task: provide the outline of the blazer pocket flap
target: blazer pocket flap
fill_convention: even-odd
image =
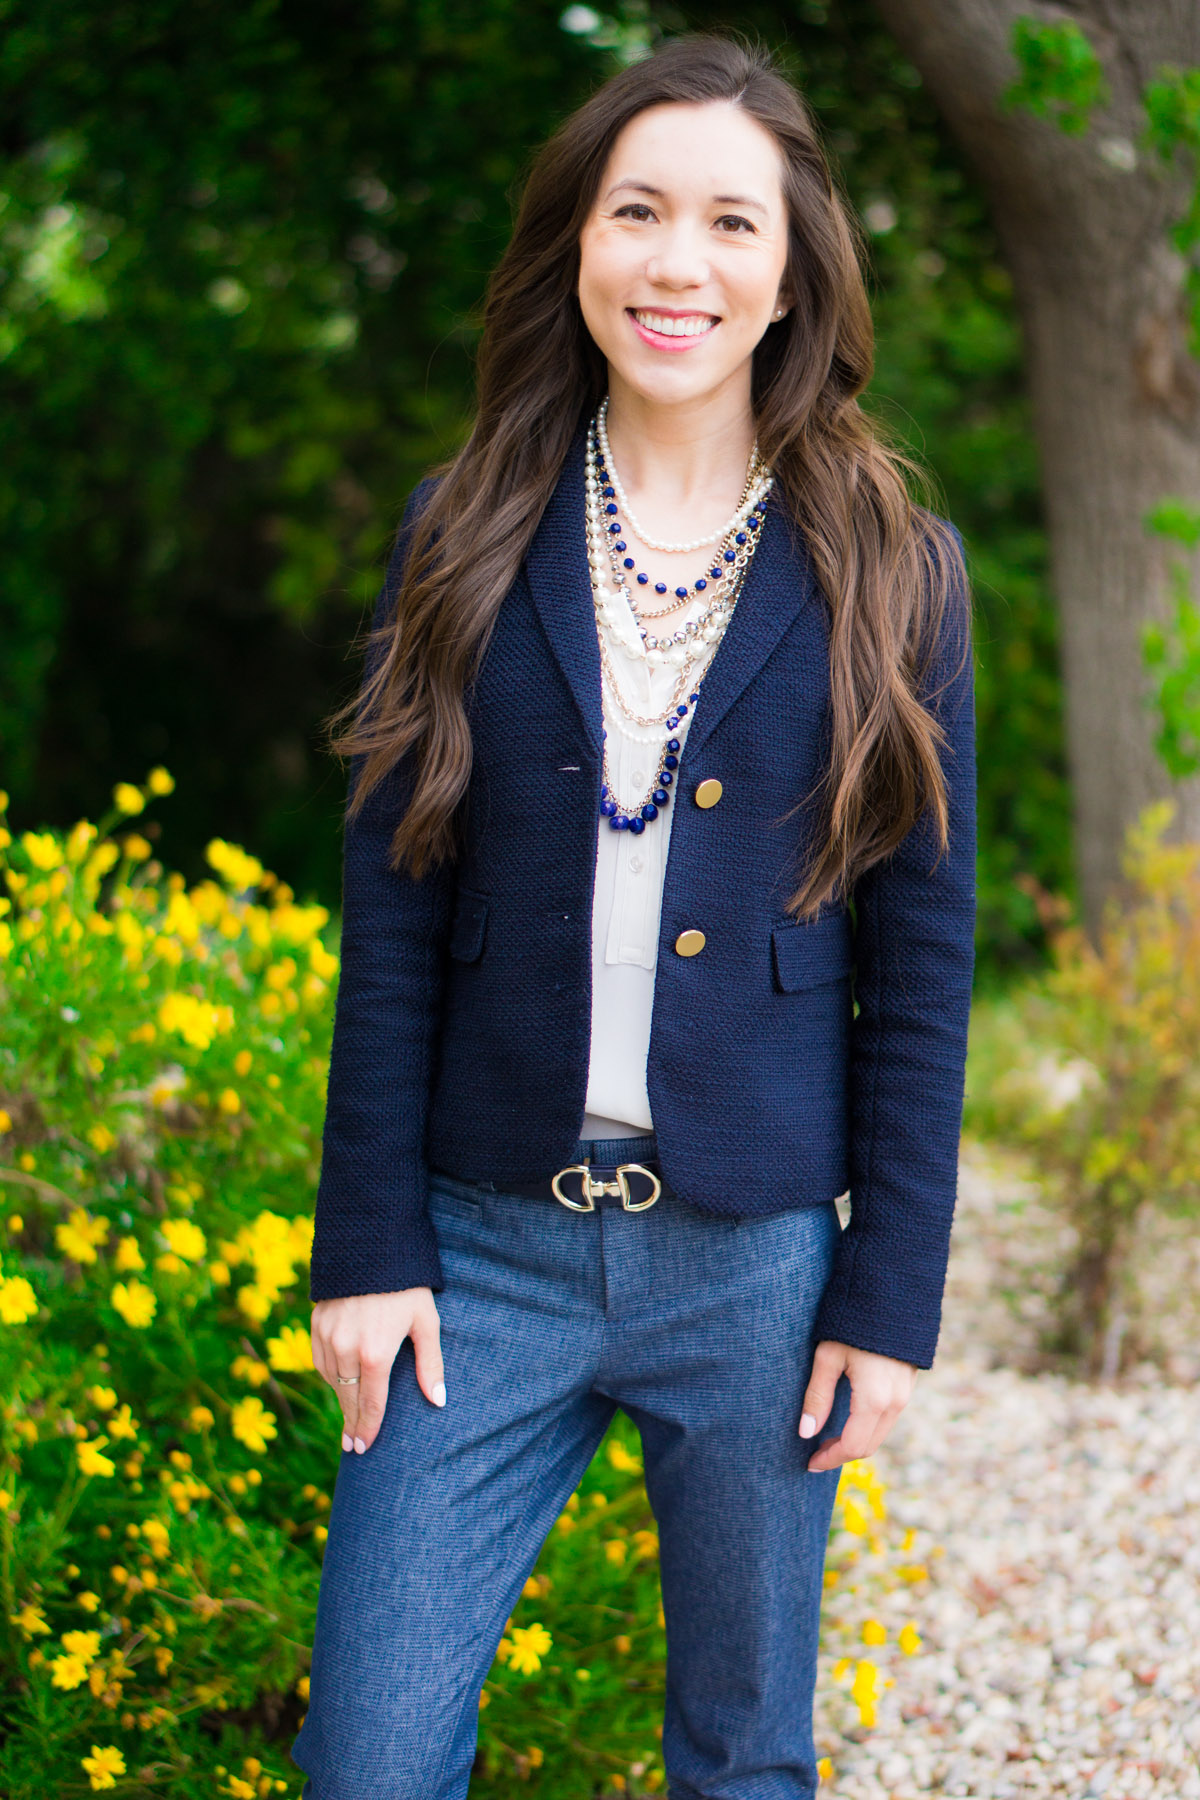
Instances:
[[[472,962],[478,960],[483,951],[489,902],[485,897],[466,890],[458,890],[449,943],[449,955],[457,961]]]
[[[851,974],[854,962],[852,928],[848,913],[832,913],[814,922],[799,922],[777,925],[772,928],[772,954],[776,985],[784,992],[793,992],[844,979]]]

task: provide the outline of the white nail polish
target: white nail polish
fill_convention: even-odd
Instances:
[[[804,1413],[800,1422],[799,1433],[802,1438],[811,1438],[817,1430],[817,1423],[814,1416]]]
[[[435,1404],[440,1407],[446,1405],[446,1390],[444,1382],[439,1382],[433,1389],[432,1397]]]
[[[366,1446],[365,1441],[357,1437],[354,1440],[354,1449],[359,1454],[365,1453]]]
[[[349,1433],[343,1431],[342,1438],[342,1447],[344,1451],[349,1452],[353,1450],[353,1441]]]

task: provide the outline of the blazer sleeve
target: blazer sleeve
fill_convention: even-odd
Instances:
[[[935,823],[924,814],[889,858],[873,867],[854,885],[857,1014],[852,1025],[850,1068],[850,1221],[842,1234],[817,1316],[817,1341],[830,1339],[930,1368],[937,1344],[956,1193],[969,1012],[974,969],[976,838],[976,771],[973,648],[969,589],[959,576],[952,583],[943,627],[921,698],[943,724],[948,741],[941,751],[948,803],[949,846],[934,869],[938,848]],[[968,652],[955,677],[965,638]]]
[[[310,1272],[310,1300],[399,1291],[413,1286],[445,1287],[436,1238],[428,1213],[424,1143],[453,875],[445,863],[419,881],[389,868],[386,859],[393,831],[411,794],[413,768],[404,757],[372,793],[354,822],[345,821],[339,987],[337,993]],[[407,504],[374,615],[377,626],[395,603],[413,524],[433,485],[429,479],[417,486]],[[352,796],[364,759],[353,758],[347,797]]]

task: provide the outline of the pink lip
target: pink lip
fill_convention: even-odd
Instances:
[[[627,313],[635,330],[643,341],[655,348],[671,352],[688,350],[705,341],[712,332],[707,332],[690,337],[672,337],[652,331],[642,325],[635,316],[633,309],[627,309]],[[700,313],[692,309],[684,311],[655,307],[654,311],[662,316],[674,318],[695,317],[714,317]]]

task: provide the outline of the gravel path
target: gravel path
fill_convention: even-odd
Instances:
[[[917,1796],[1067,1796],[1086,1800],[1200,1800],[1200,1383],[1141,1368],[1133,1378],[1100,1386],[1019,1371],[1028,1352],[1029,1320],[996,1295],[1006,1284],[1020,1291],[1020,1268],[1038,1234],[1021,1204],[1020,1178],[965,1144],[942,1342],[934,1370],[920,1375],[913,1399],[874,1461],[893,1524],[916,1531],[909,1557],[930,1568],[929,1580],[885,1596],[875,1611],[888,1630],[887,1645],[850,1653],[873,1658],[895,1684],[883,1690],[874,1729],[839,1729],[854,1712],[824,1663],[817,1707],[818,1746],[835,1764],[822,1800],[912,1800]],[[924,1647],[909,1657],[894,1648],[899,1626],[914,1620]]]

